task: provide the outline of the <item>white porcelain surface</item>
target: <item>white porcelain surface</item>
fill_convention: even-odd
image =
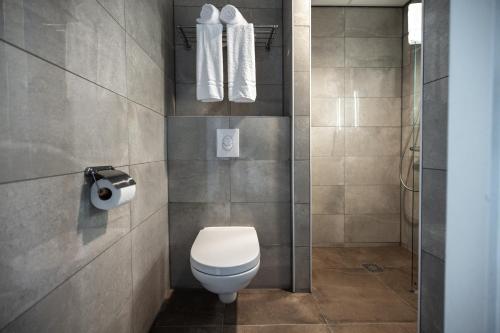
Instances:
[[[208,290],[219,295],[219,299],[225,303],[232,303],[236,298],[236,293],[241,289],[246,287],[257,273],[260,265],[260,248],[255,228],[251,227],[208,227],[201,230],[198,234],[191,249],[191,270],[195,278]]]

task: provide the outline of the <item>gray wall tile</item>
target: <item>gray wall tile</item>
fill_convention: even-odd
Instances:
[[[105,327],[113,331],[130,332],[131,292],[132,278],[131,269],[131,244],[130,237],[126,236],[75,275],[65,282],[32,308],[3,330],[5,332],[82,332],[100,331]]]
[[[402,10],[398,8],[340,7],[333,8],[319,7],[312,9],[312,98],[311,107],[312,123],[311,134],[313,193],[313,246],[334,246],[345,243],[399,242],[399,225],[393,224],[399,217],[399,177],[399,162],[401,131]],[[368,212],[375,213],[389,211],[392,219],[381,227],[387,234],[382,235],[377,228],[383,218],[377,215],[367,216]],[[360,194],[353,185],[361,185],[368,190]]]
[[[310,117],[306,116],[295,116],[294,123],[294,148],[295,152],[294,157],[297,160],[306,160],[310,158]]]
[[[128,140],[125,99],[113,93],[101,88],[4,43],[0,43],[1,67],[7,68],[6,76],[3,76],[1,85],[7,88],[0,91],[0,98],[10,103],[2,103],[0,115],[1,143],[0,153],[4,156],[1,161],[0,182],[39,177],[79,171],[90,165],[101,165],[105,164],[124,165],[128,164]]]
[[[346,184],[389,184],[398,185],[400,181],[399,178],[399,166],[400,160],[399,156],[370,156],[354,157],[345,157],[345,180]]]
[[[60,66],[123,95],[125,94],[125,33],[98,2],[89,1],[83,6],[79,4],[65,1],[42,2],[34,1],[32,2],[13,2],[4,8],[6,17],[3,38],[19,47]],[[59,31],[64,27],[64,35]]]
[[[345,196],[344,186],[312,186],[312,214],[332,214],[344,214]]]
[[[239,140],[240,146],[240,155],[239,159],[258,160],[290,160],[290,121],[288,117],[230,117],[230,127],[240,129]]]
[[[310,171],[310,162],[311,161],[307,160],[294,161],[295,168],[294,169],[294,197],[295,203],[310,203],[311,200],[310,195],[311,182]]]
[[[165,40],[167,40],[167,24],[165,24],[165,17],[167,14],[167,2],[159,0],[148,0],[144,1],[132,0],[125,0],[125,10],[126,30],[157,65],[161,68],[165,68],[165,55],[166,49]]]
[[[345,206],[346,214],[399,214],[400,206],[400,190],[399,185],[346,185],[345,192]]]
[[[312,245],[320,247],[329,246],[334,246],[340,244],[344,242],[344,223],[345,217],[342,213],[342,215],[313,215],[312,238]]]
[[[293,41],[294,57],[294,71],[310,71],[311,64],[310,53],[310,27],[302,26],[295,26],[294,29]]]
[[[191,161],[169,160],[168,164],[169,176],[169,202],[224,202],[228,200],[230,191],[229,161]]]
[[[137,44],[131,37],[127,35],[127,86],[129,99],[148,107],[160,113],[164,113],[164,99],[165,97],[163,72],[157,65]]]
[[[97,0],[117,22],[123,27],[125,26],[125,0]]]
[[[350,8],[345,8],[345,37],[402,37],[402,8],[395,8],[355,7]]]
[[[356,127],[361,126],[393,126],[397,127],[401,126],[401,98],[345,98],[345,126],[352,126]]]
[[[259,271],[252,281],[249,286],[251,288],[274,288],[289,289],[291,286],[291,251],[290,246],[261,246],[260,251],[261,256],[260,261],[260,266]]]
[[[339,37],[316,37],[312,39],[312,50],[311,48],[312,66],[314,68],[323,68],[344,67],[345,52],[344,43],[345,38]]]
[[[290,216],[291,208],[289,203],[232,203],[230,214],[230,225],[235,226],[250,226],[255,227],[259,240],[259,244],[266,246],[287,244],[291,244],[291,218]]]
[[[283,75],[282,60],[283,56],[281,47],[271,47],[270,51],[265,48],[261,47],[256,47],[255,52],[256,80],[257,84],[283,84]]]
[[[165,207],[153,215],[132,231],[132,257],[133,297],[133,322],[134,332],[148,332],[163,302],[165,293],[168,289],[168,284],[165,283],[169,263],[168,258],[168,231],[167,208]]]
[[[229,104],[231,116],[283,116],[283,85],[265,85],[257,84],[256,90],[257,92],[257,97],[254,103],[236,103],[230,102]]]
[[[168,266],[161,272],[152,268],[145,277],[151,289],[135,290],[148,299],[135,299],[143,306],[133,316],[131,228],[131,210],[137,215],[146,214],[158,199],[167,202],[165,159],[165,126],[162,111],[165,104],[172,112],[174,85],[162,86],[174,77],[171,52],[165,52],[165,73],[130,39],[126,41],[124,0],[110,0],[67,2],[58,0],[49,2],[10,2],[2,6],[0,35],[16,48],[0,41],[0,114],[8,118],[0,119],[0,144],[9,158],[2,160],[0,182],[5,197],[0,202],[0,219],[7,222],[2,233],[12,235],[11,240],[0,245],[3,256],[1,264],[6,270],[0,279],[0,284],[11,291],[0,297],[0,327],[7,325],[5,332],[96,332],[100,331],[121,332],[139,331],[158,309],[151,308],[149,301],[160,303],[168,286]],[[129,204],[107,211],[99,211],[88,202],[90,184],[81,171],[86,167],[94,165],[115,165],[128,174],[146,167],[140,166],[129,167],[130,162],[140,163],[160,159],[164,177],[158,176],[155,185],[148,189],[140,171],[136,173],[139,184],[134,211]],[[135,262],[151,263],[148,251],[141,252],[140,242],[135,244]],[[161,2],[168,10],[161,25],[166,28],[173,20],[166,22],[173,13],[172,0]],[[163,188],[154,200],[144,204],[144,193],[153,192],[163,183]],[[127,66],[129,77],[129,98],[149,108],[133,104],[129,111],[127,100]],[[148,224],[153,227],[147,234],[168,236],[155,224]],[[172,45],[172,37],[166,33],[159,42],[163,45]]]
[[[129,101],[128,106],[128,119],[130,158],[130,163],[133,164],[156,161],[166,160],[167,156],[167,142],[166,118],[162,115],[135,103]]]
[[[431,332],[440,333],[444,332],[444,281],[445,265],[443,261],[431,255],[424,251],[421,252],[421,266],[421,308],[420,323],[422,332]]]
[[[345,72],[343,68],[313,68],[311,74],[312,78],[311,89],[311,96],[313,99],[318,98],[325,98],[344,97],[344,92],[345,87],[344,78]]]
[[[311,104],[311,126],[316,127],[339,127],[344,126],[344,119],[345,117],[344,112],[345,102],[343,97],[334,97],[332,98],[316,98],[312,99]]]
[[[136,194],[131,203],[132,227],[136,226],[142,222],[151,215],[167,204],[168,193],[167,170],[167,166],[165,161],[140,164],[130,166],[130,174],[137,183],[136,188]]]
[[[395,214],[391,215],[345,215],[345,241],[355,243],[363,242],[374,243],[388,243],[392,242],[396,243],[400,243],[400,218],[399,214]]]
[[[229,115],[229,104],[226,97],[222,102],[205,103],[196,100],[196,84],[178,84],[176,86],[176,100],[175,115],[182,116],[220,116]],[[227,90],[226,88],[223,95],[227,96]]]
[[[311,1],[307,0],[293,0],[293,24],[296,25],[301,25],[310,26],[311,16]]]
[[[401,38],[345,38],[345,63],[346,67],[401,67],[402,58],[401,57]]]
[[[330,7],[326,8],[322,7],[313,7],[311,13],[311,33],[312,37],[344,37],[345,19],[345,11],[343,7]]]
[[[295,287],[298,292],[311,292],[311,249],[308,245],[307,247],[295,247],[296,262],[295,260],[296,266],[295,265],[296,274]]]
[[[312,157],[323,157],[344,156],[345,152],[345,132],[342,128],[332,127],[311,127],[311,141]]]
[[[422,124],[422,162],[424,168],[447,169],[447,137],[448,105],[448,79],[446,78],[424,85]]]
[[[422,249],[427,252],[443,260],[445,259],[445,243],[446,221],[446,171],[437,170],[423,169],[422,180],[422,187],[426,194],[422,198],[422,214],[421,218],[422,230]]]
[[[306,116],[310,115],[310,81],[310,72],[294,72],[294,94],[293,98],[294,106],[294,113],[297,117],[299,115]]]
[[[4,293],[0,299],[0,327],[4,325],[27,309],[83,266],[91,261],[100,253],[128,232],[130,228],[129,204],[109,211],[99,211],[90,204],[89,184],[87,184],[82,173],[0,185],[0,218],[2,222],[1,234],[10,236],[1,243],[3,273],[0,277],[0,283],[10,293]],[[40,265],[46,268],[39,270]],[[19,259],[24,263],[19,265]],[[38,200],[43,196],[44,200]]]
[[[401,97],[401,68],[349,68],[345,74],[345,96],[358,98],[361,97]]]
[[[400,128],[396,127],[354,127],[345,129],[346,134],[345,145],[345,150],[346,156],[399,156],[400,144],[401,139]]]
[[[229,128],[229,117],[169,117],[168,124],[168,160],[216,160],[216,141],[217,129]]]
[[[295,204],[295,246],[308,246],[310,243],[311,222],[310,219],[310,204]]]
[[[449,17],[450,5],[449,0],[431,0],[426,2],[423,7],[424,14],[423,31],[423,42],[424,46],[423,63],[424,61],[423,78],[424,82],[427,83],[443,77],[448,76],[449,58]]]
[[[231,202],[290,202],[290,161],[238,161],[231,161]]]
[[[313,157],[311,165],[312,165],[312,185],[344,185],[345,161],[344,157]]]

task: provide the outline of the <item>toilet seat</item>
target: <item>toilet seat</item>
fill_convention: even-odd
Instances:
[[[191,249],[191,267],[196,270],[205,274],[217,276],[223,276],[236,275],[251,270],[260,264],[260,253],[259,244],[256,232],[253,227],[208,227],[201,230],[196,238]]]

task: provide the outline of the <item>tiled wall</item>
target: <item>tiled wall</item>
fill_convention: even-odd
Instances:
[[[255,226],[261,247],[261,265],[258,273],[252,282],[251,287],[291,288],[291,277],[290,158],[290,119],[286,117],[169,117],[168,128],[169,208],[171,263],[171,281],[174,288],[188,288],[200,286],[191,273],[190,264],[190,249],[199,231],[206,226],[244,225]],[[216,128],[240,128],[240,159],[216,159]]]
[[[401,134],[401,123],[402,8],[312,7],[312,93],[311,116],[312,184],[313,246],[332,246],[350,243],[372,244],[377,243],[400,243],[400,216],[399,161]]]
[[[0,288],[0,330],[4,332],[146,332],[161,304],[169,283],[168,262],[167,188],[165,114],[172,109],[173,71],[172,3],[168,1],[86,1],[72,2],[58,1],[1,1],[0,6],[0,155]],[[96,165],[113,165],[131,174],[137,181],[137,195],[131,203],[109,211],[98,211],[89,202],[89,183],[83,175],[84,167]]]
[[[449,27],[449,0],[425,0],[424,4],[423,51],[423,86],[422,131],[422,161],[421,214],[422,231],[421,276],[421,332],[443,332],[444,274],[445,248],[446,185],[447,160],[448,77]]]
[[[257,98],[255,103],[232,103],[227,100],[227,83],[226,86],[224,101],[215,103],[204,103],[196,101],[196,46],[194,42],[191,49],[185,49],[183,39],[176,32],[176,104],[175,115],[180,116],[279,116],[283,115],[283,60],[282,47],[283,43],[282,10],[282,0],[218,0],[210,2],[220,9],[227,4],[236,5],[247,21],[256,25],[278,25],[279,29],[270,50],[260,46],[255,49],[256,59]],[[192,26],[196,24],[196,19],[199,15],[201,6],[207,2],[203,0],[175,0],[175,25],[183,25]],[[224,48],[224,65],[226,69],[226,48]],[[227,72],[225,68],[224,73],[227,82]]]
[[[248,21],[257,24],[276,24],[280,27],[270,52],[262,47],[256,47],[257,99],[255,103],[229,103],[226,96],[224,101],[219,103],[202,103],[195,100],[195,64],[196,48],[187,50],[177,34],[176,41],[176,110],[168,118],[169,212],[171,260],[171,283],[174,288],[191,288],[200,286],[191,273],[189,260],[191,247],[199,230],[206,226],[247,225],[256,227],[261,247],[261,268],[249,287],[268,287],[289,289],[292,282],[291,269],[291,224],[290,117],[283,117],[283,53],[282,0],[234,0],[226,1],[218,0],[211,2],[220,8],[229,3],[237,6]],[[240,128],[240,159],[216,159],[216,128]],[[194,25],[205,0],[174,1],[175,25]]]
[[[404,22],[402,84],[402,117],[401,121],[402,131],[402,143],[401,147],[402,161],[402,178],[407,186],[417,191],[416,193],[401,187],[401,245],[414,252],[418,252],[419,232],[419,220],[420,200],[418,191],[420,174],[420,152],[417,150],[411,151],[410,147],[420,147],[420,135],[422,84],[421,75],[421,44],[411,45],[408,44],[408,27],[407,16],[408,6],[405,6],[403,18]]]
[[[310,50],[311,42],[310,38],[311,32],[310,20],[311,12],[311,4],[309,0],[295,0],[288,2],[285,11],[289,24],[285,41],[285,49],[288,56],[286,70],[288,75],[284,86],[290,85],[291,91],[287,103],[294,102],[287,106],[286,114],[292,114],[293,130],[293,196],[294,208],[293,212],[295,233],[294,246],[294,290],[298,292],[309,292],[311,288],[311,256],[310,227],[310,198],[311,194],[310,159],[310,85],[311,67]]]

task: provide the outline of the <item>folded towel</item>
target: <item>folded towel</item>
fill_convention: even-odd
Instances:
[[[197,99],[203,102],[215,102],[222,101],[224,97],[223,80],[223,62],[222,39],[222,34],[223,28],[222,24],[197,24],[197,54],[196,65],[197,91]]]
[[[198,23],[203,24],[220,24],[221,22],[219,18],[220,14],[219,10],[214,6],[210,4],[207,4],[203,5],[200,13],[200,17],[197,20]]]
[[[220,15],[220,19],[223,23],[230,24],[246,24],[247,22],[239,11],[235,6],[231,5],[227,5],[222,8]]]
[[[248,103],[255,102],[256,96],[256,83],[255,60],[254,28],[253,24],[244,23],[246,24],[227,24],[227,51],[228,73],[228,89],[229,101],[241,103]]]

